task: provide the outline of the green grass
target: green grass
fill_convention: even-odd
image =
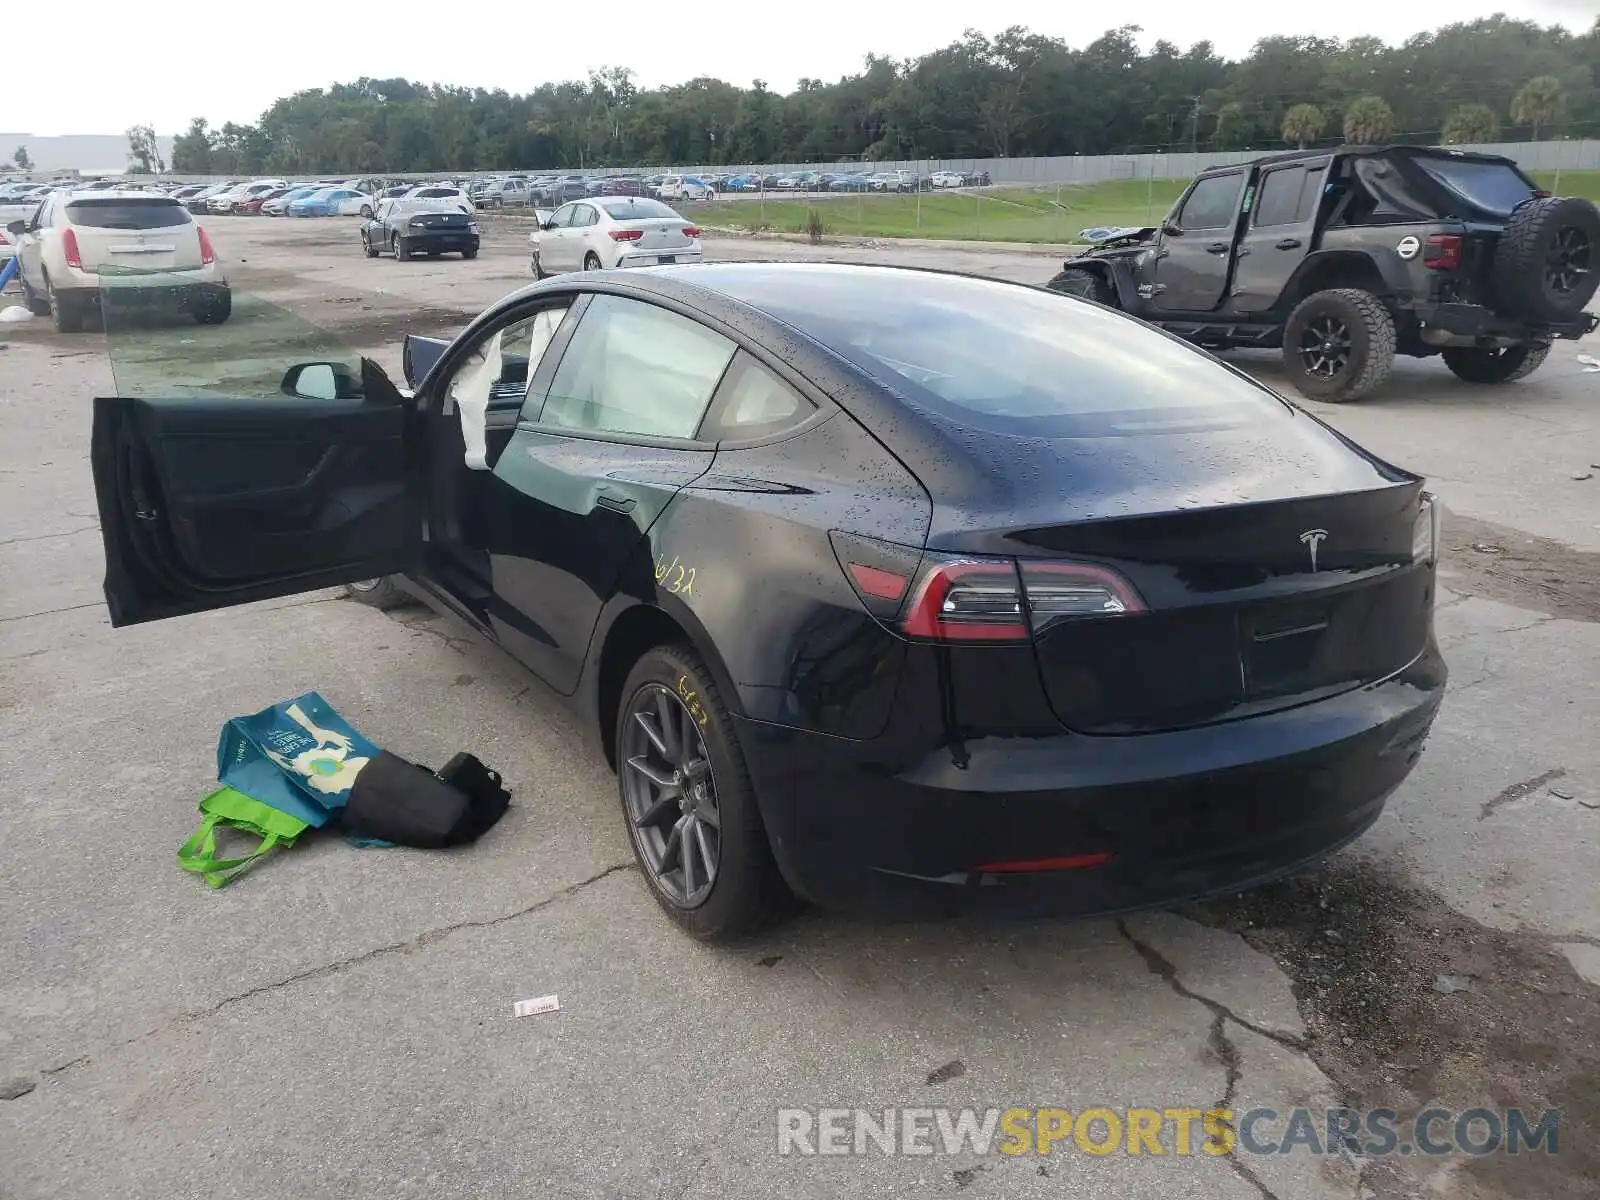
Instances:
[[[917,237],[930,239],[1070,243],[1079,240],[1080,230],[1095,226],[1136,226],[1156,223],[1168,210],[1187,184],[1187,180],[1121,180],[1095,184],[982,189],[974,191],[925,193],[921,198],[905,195],[840,194],[812,200],[719,199],[693,208],[694,217],[707,226],[803,234],[811,210],[820,214],[826,236]],[[1557,182],[1553,171],[1533,174],[1542,187],[1600,202],[1600,171],[1565,171]]]
[[[1580,196],[1600,204],[1600,171],[1562,171],[1557,181],[1556,172],[1531,172],[1533,177],[1541,186],[1563,196]]]
[[[916,195],[841,194],[812,200],[721,199],[693,207],[693,216],[707,226],[803,234],[810,211],[820,214],[826,235],[1029,242],[1076,242],[1083,228],[1101,225],[1141,225],[1160,219],[1185,185],[1185,181],[1157,180],[1151,183],[1141,180],[1097,184],[984,189],[968,192],[939,192]]]

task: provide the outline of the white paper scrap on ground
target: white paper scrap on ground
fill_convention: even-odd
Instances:
[[[514,1016],[519,1017],[542,1014],[559,1010],[560,1004],[557,995],[553,994],[519,1001],[514,1004]]]

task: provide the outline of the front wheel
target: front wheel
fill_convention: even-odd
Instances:
[[[1069,268],[1064,269],[1046,285],[1048,289],[1107,305],[1115,305],[1115,294],[1099,272],[1085,268]]]
[[[360,209],[359,215],[364,218],[370,219],[374,215],[372,207],[369,205],[362,205]]]
[[[1440,353],[1447,367],[1462,381],[1477,384],[1503,384],[1522,379],[1539,368],[1547,358],[1551,348],[1549,344],[1528,343],[1504,348],[1446,348]]]
[[[1298,390],[1307,397],[1332,403],[1361,399],[1382,384],[1391,372],[1396,351],[1396,328],[1391,313],[1377,296],[1359,289],[1331,289],[1311,294],[1293,310],[1285,327],[1281,354]]]
[[[393,577],[383,577],[345,584],[347,596],[354,601],[382,610],[388,610],[418,604],[416,598],[398,586]]]
[[[639,658],[623,687],[616,728],[616,755],[621,806],[638,863],[657,902],[687,932],[701,941],[725,941],[759,929],[781,905],[787,891],[775,865],[731,719],[707,668],[687,645],[655,647]]]
[[[377,247],[373,245],[369,237],[363,233],[363,248],[366,257],[371,258],[378,257],[379,251]]]

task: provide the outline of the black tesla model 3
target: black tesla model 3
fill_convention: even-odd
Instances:
[[[791,891],[826,904],[896,911],[1108,912],[1245,887],[1301,868],[1362,833],[1417,760],[1447,679],[1433,636],[1436,516],[1421,479],[1378,459],[1228,365],[1135,320],[1077,299],[1019,285],[903,269],[805,264],[714,264],[566,275],[508,295],[450,342],[408,338],[406,393],[369,361],[297,364],[274,395],[128,395],[96,402],[93,448],[113,623],[123,625],[345,583],[373,604],[419,597],[500,646],[585,714],[618,775],[621,806],[644,877],[662,906],[694,935],[713,939],[750,929]]]

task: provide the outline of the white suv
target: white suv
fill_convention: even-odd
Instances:
[[[78,332],[88,318],[99,318],[105,291],[128,289],[129,299],[142,304],[160,304],[187,313],[203,325],[225,322],[232,311],[229,285],[205,230],[194,222],[180,201],[146,192],[96,191],[50,194],[27,220],[14,220],[6,229],[15,244],[25,301],[37,315],[53,315],[58,331]]]

